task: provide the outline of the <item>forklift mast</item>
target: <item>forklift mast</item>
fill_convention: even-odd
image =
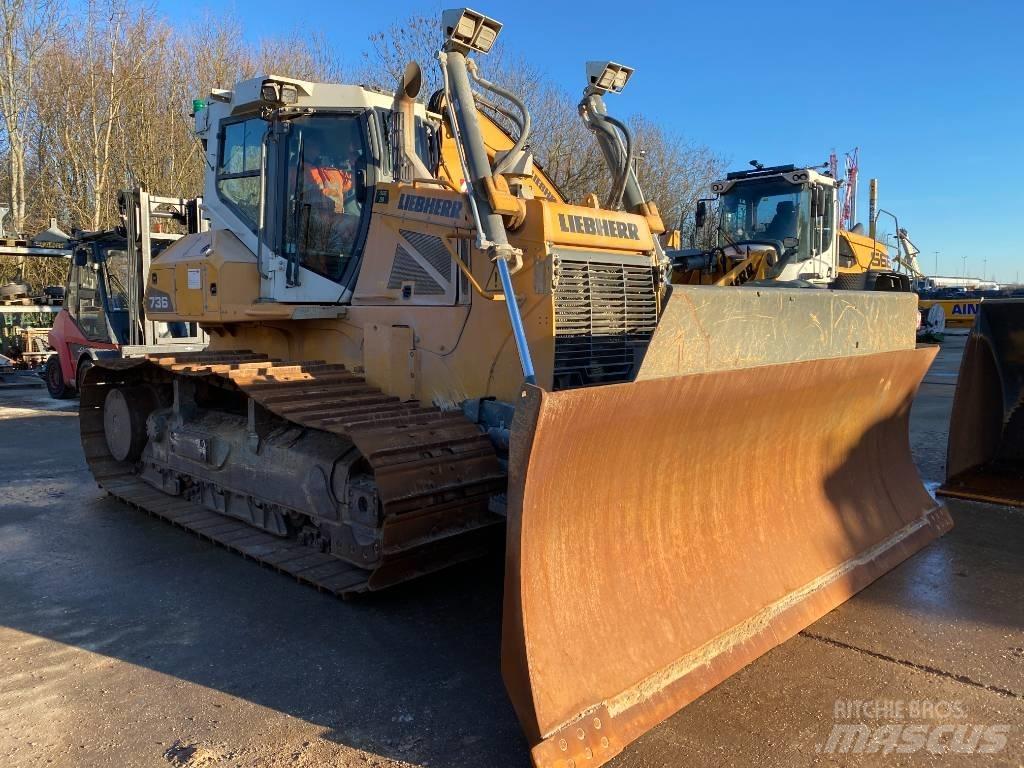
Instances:
[[[170,337],[160,334],[159,327],[165,325],[148,319],[144,311],[145,277],[149,274],[151,259],[168,245],[188,234],[194,234],[208,230],[208,221],[201,216],[202,198],[183,198],[153,195],[137,187],[120,193],[119,204],[125,223],[129,273],[137,277],[126,286],[131,316],[139,318],[139,323],[131,324],[125,355],[145,354],[152,347],[181,346],[181,352],[207,345],[207,335],[195,324],[184,324],[180,334]],[[185,231],[168,231],[173,228]]]

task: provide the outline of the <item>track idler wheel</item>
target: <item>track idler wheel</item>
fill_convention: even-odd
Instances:
[[[104,402],[103,419],[105,440],[111,455],[115,460],[133,462],[139,458],[147,441],[146,421],[149,414],[155,408],[155,399],[150,389],[144,386],[128,386],[113,388],[107,395]]]

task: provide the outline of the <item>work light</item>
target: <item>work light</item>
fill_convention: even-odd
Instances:
[[[635,69],[610,61],[591,61],[586,64],[588,82],[594,89],[604,92],[618,93],[622,91]]]
[[[501,23],[471,9],[463,8],[442,11],[442,25],[446,39],[446,48],[463,52],[475,51],[486,54],[493,46],[502,27]]]

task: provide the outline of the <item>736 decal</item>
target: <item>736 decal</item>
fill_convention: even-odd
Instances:
[[[150,287],[147,291],[146,296],[146,307],[148,312],[153,313],[170,313],[174,311],[173,303],[171,297],[166,293]]]

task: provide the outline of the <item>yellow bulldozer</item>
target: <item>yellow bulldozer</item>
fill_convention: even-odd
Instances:
[[[421,104],[419,67],[411,63],[395,93],[267,75],[214,91],[195,117],[207,164],[204,204],[210,230],[184,237],[154,259],[146,279],[146,310],[152,319],[199,323],[211,338],[206,351],[97,362],[84,379],[80,418],[84,453],[99,484],[115,496],[326,591],[344,595],[381,589],[489,552],[504,538],[506,568],[501,665],[507,688],[538,766],[600,766],[643,732],[828,611],[949,528],[950,517],[924,490],[911,460],[907,431],[910,403],[935,351],[915,348],[916,302],[909,293],[672,285],[652,205],[568,203],[528,150],[530,117],[520,99],[483,77],[474,59],[492,47],[502,25],[470,9],[443,12],[442,91]]]

